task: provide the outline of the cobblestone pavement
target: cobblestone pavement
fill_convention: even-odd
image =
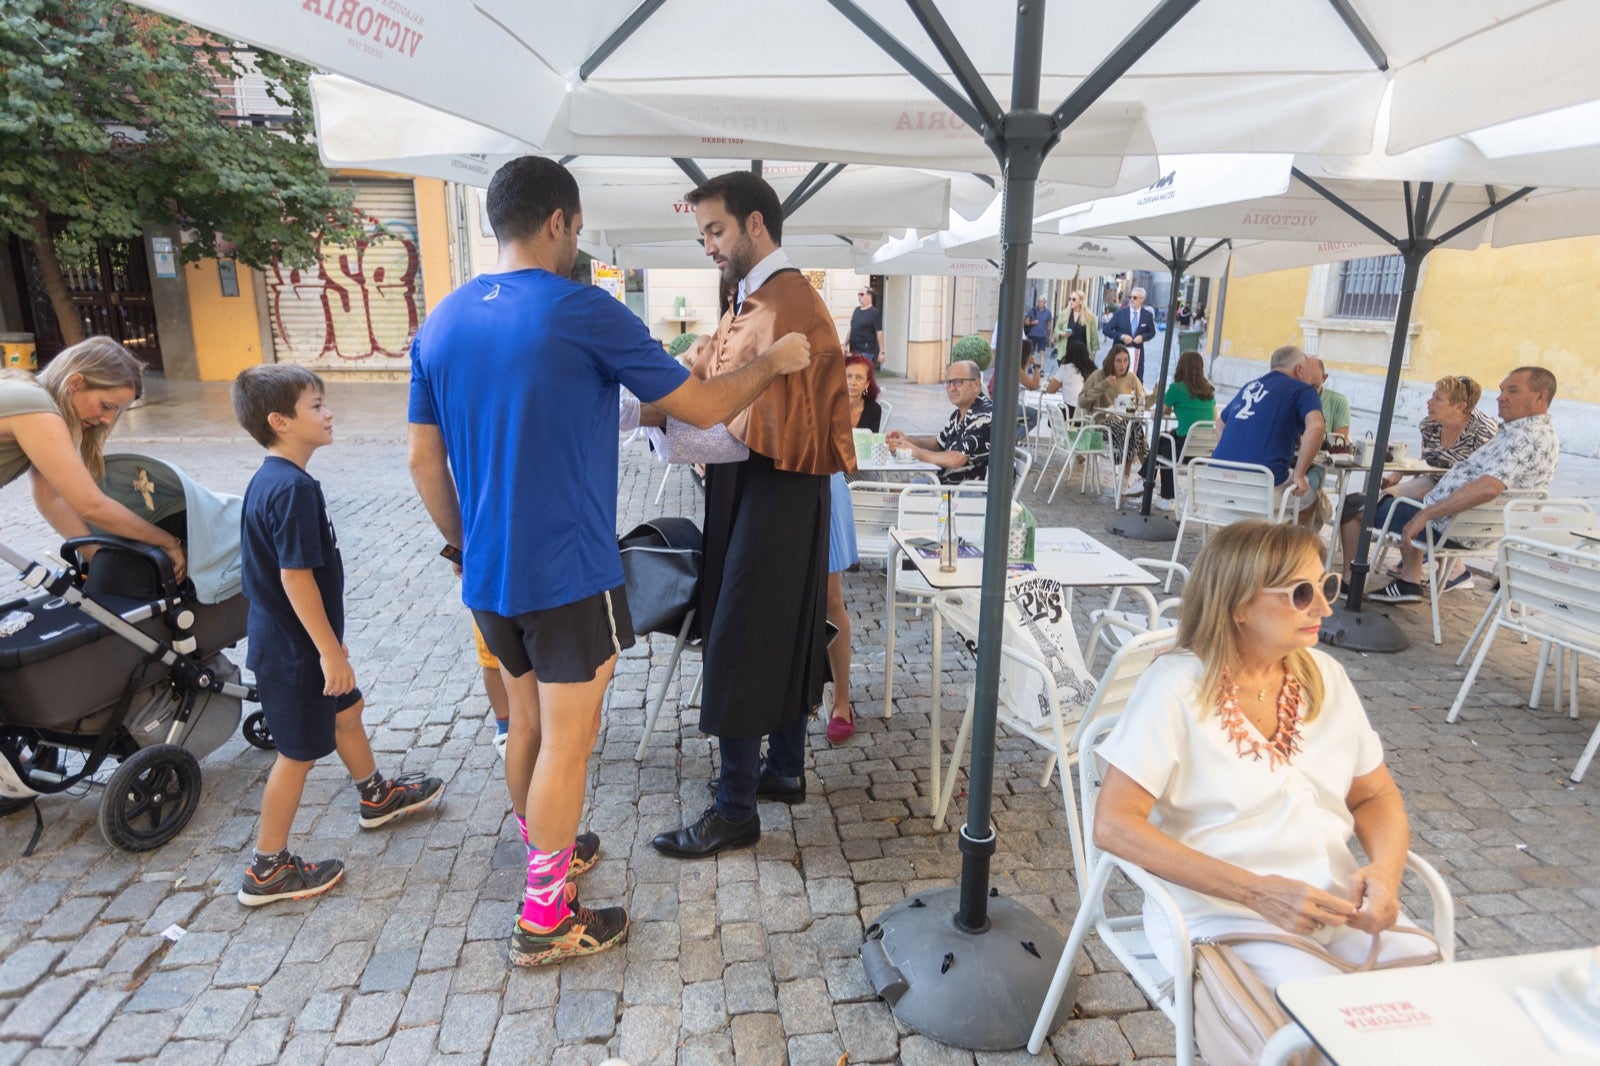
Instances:
[[[954,833],[935,831],[928,818],[929,635],[926,621],[906,621],[898,643],[897,714],[882,719],[882,570],[870,566],[844,579],[855,628],[852,685],[861,720],[855,740],[833,749],[814,726],[808,803],[764,806],[760,845],[694,864],[662,858],[648,846],[653,834],[701,811],[713,750],[672,700],[642,764],[634,761],[646,691],[662,678],[670,644],[656,637],[622,657],[591,774],[587,823],[603,836],[603,861],[580,882],[586,902],[628,905],[635,925],[626,947],[550,970],[509,972],[504,958],[513,900],[520,898],[522,857],[493,750],[465,612],[404,468],[404,385],[334,385],[337,443],[313,460],[341,535],[348,571],[349,644],[368,702],[367,723],[385,772],[427,771],[448,782],[438,809],[369,833],[356,829],[356,798],[335,759],[313,770],[292,840],[309,857],[342,856],[350,868],[343,884],[322,899],[247,911],[233,897],[252,838],[269,755],[234,738],[203,760],[204,796],[191,825],[161,850],[134,856],[112,849],[96,830],[97,793],[44,800],[45,834],[36,855],[21,859],[33,819],[17,814],[0,823],[0,1064],[122,1060],[194,1063],[495,1061],[578,1064],[618,1055],[634,1063],[959,1063],[1025,1063],[1025,1053],[979,1054],[948,1048],[900,1028],[865,980],[856,954],[866,923],[909,892],[952,884],[960,871]],[[1418,642],[1405,654],[1375,657],[1336,651],[1366,699],[1414,818],[1415,848],[1436,862],[1455,893],[1463,958],[1600,943],[1600,775],[1576,787],[1566,780],[1600,704],[1594,681],[1581,683],[1582,720],[1524,706],[1535,653],[1509,639],[1498,643],[1459,725],[1442,722],[1463,672],[1452,660],[1489,596],[1483,588],[1447,597],[1444,648],[1428,641],[1426,606],[1394,609]],[[1058,790],[1039,786],[1041,750],[1002,734],[997,761],[995,886],[1065,930],[1077,904]],[[168,385],[125,419],[116,443],[171,460],[214,489],[242,491],[260,453],[230,421],[224,386]],[[1049,1049],[1062,1062],[1160,1061],[1172,1055],[1172,1029],[1093,942],[1081,968],[1080,1015],[1055,1034]],[[698,514],[698,496],[685,475],[673,473],[661,508],[652,504],[661,469],[635,448],[624,449],[620,526],[660,513]],[[1131,556],[1141,549],[1106,532],[1107,502],[1066,489],[1051,507],[1027,491],[1044,524],[1078,525]],[[53,545],[21,485],[0,493],[0,526],[8,543],[38,551]],[[942,390],[893,384],[897,425],[934,427],[944,417]],[[952,641],[942,686],[946,724],[958,721],[972,659]],[[174,924],[187,932],[174,943],[160,935]],[[692,668],[673,687],[686,697]],[[1081,594],[1079,613],[1101,601]]]

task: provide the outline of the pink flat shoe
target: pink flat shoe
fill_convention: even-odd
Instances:
[[[849,707],[849,717],[834,716],[829,719],[826,729],[826,736],[830,744],[838,745],[848,741],[853,735],[855,731],[853,703]]]

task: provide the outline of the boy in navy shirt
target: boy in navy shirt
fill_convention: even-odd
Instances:
[[[304,469],[315,450],[332,442],[332,412],[325,406],[323,381],[308,369],[286,363],[245,368],[232,386],[232,400],[237,420],[269,453],[247,488],[244,504],[242,551],[243,590],[249,602],[247,667],[254,671],[260,703],[279,753],[264,788],[257,846],[237,897],[246,907],[319,895],[342,879],[343,863],[336,859],[308,863],[289,851],[287,839],[308,772],[316,760],[336,751],[360,792],[360,826],[370,829],[432,804],[443,793],[440,779],[409,775],[389,781],[377,769],[361,718],[364,702],[343,642],[343,566],[320,486]]]

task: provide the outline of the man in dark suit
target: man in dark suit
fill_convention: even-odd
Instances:
[[[1115,343],[1121,343],[1129,349],[1131,372],[1142,379],[1144,343],[1156,336],[1155,313],[1144,307],[1145,289],[1135,288],[1131,291],[1128,304],[1114,313],[1108,322],[1102,325],[1101,332]]]

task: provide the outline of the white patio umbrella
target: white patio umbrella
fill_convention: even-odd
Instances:
[[[391,8],[368,0],[147,0],[147,5],[415,98],[560,153],[698,155],[730,143],[750,157],[904,164],[1002,173],[1006,203],[998,374],[1016,374],[1036,180],[1042,177],[1109,187],[1124,174],[1124,160],[1161,151],[1288,151],[1351,154],[1369,150],[1379,98],[1392,80],[1396,90],[1391,148],[1405,148],[1488,124],[1600,98],[1600,66],[1589,61],[1600,8],[1586,0],[1462,0],[1453,4],[1386,4],[1365,0],[1128,0],[1112,19],[1092,0],[1061,0],[1047,19],[1047,0],[1005,7],[912,0],[802,0],[748,11],[710,0],[597,0],[559,13],[519,0],[411,0]],[[1046,923],[1013,901],[988,898],[988,863],[997,842],[990,814],[1006,559],[995,551],[984,560],[968,813],[960,838],[964,869],[959,891],[921,894],[879,917],[862,951],[868,974],[902,1022],[944,1041],[978,1049],[1020,1046],[1029,1004],[1042,1002],[1041,962],[1061,940]],[[992,470],[986,541],[1004,543],[1012,472],[1004,463]],[[1014,420],[1016,398],[1008,389],[1000,394],[996,420]],[[1505,56],[1539,56],[1539,78]],[[1091,70],[1076,59],[1092,50],[1107,57]],[[942,979],[959,952],[961,980]]]
[[[1408,646],[1408,638],[1386,616],[1362,611],[1370,532],[1399,381],[1416,282],[1425,257],[1437,246],[1470,249],[1490,241],[1497,247],[1600,232],[1600,191],[1595,188],[1549,188],[1495,183],[1498,174],[1530,179],[1538,169],[1529,156],[1487,158],[1469,138],[1454,138],[1399,156],[1303,159],[1288,174],[1282,189],[1249,199],[1213,204],[1139,204],[1135,194],[1108,198],[1064,212],[1059,225],[1079,234],[1119,232],[1132,225],[1142,232],[1178,236],[1193,233],[1225,233],[1234,238],[1234,263],[1244,273],[1377,255],[1400,254],[1404,268],[1360,540],[1351,568],[1353,578],[1347,603],[1323,625],[1324,641],[1365,651],[1398,651]],[[1600,186],[1600,171],[1582,171],[1574,164],[1591,149],[1566,149],[1537,154],[1558,174]]]

